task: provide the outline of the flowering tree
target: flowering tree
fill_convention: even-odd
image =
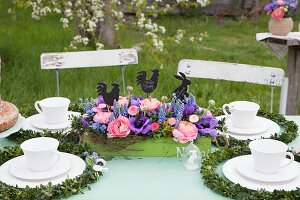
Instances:
[[[164,42],[174,42],[180,44],[185,32],[185,30],[178,29],[176,35],[169,37],[165,36],[166,31],[165,27],[153,22],[153,18],[159,15],[163,15],[169,12],[177,6],[188,7],[203,7],[209,4],[209,0],[168,0],[164,1],[160,0],[11,0],[19,6],[28,7],[32,7],[32,18],[38,20],[42,17],[46,16],[51,13],[56,13],[61,15],[60,21],[63,28],[71,32],[74,37],[65,51],[74,50],[81,44],[86,45],[90,43],[94,45],[95,49],[100,50],[104,48],[104,41],[109,47],[113,47],[113,42],[109,41],[114,39],[114,30],[118,31],[123,28],[128,27],[137,30],[145,36],[149,48],[155,52],[162,52],[164,49]],[[190,42],[198,42],[208,35],[205,33],[200,33],[194,37],[190,37]],[[136,14],[130,17],[126,17],[123,11],[125,10]],[[76,23],[76,32],[70,28],[70,23]]]

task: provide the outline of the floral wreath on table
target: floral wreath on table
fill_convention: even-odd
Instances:
[[[191,142],[205,136],[213,138],[213,142],[217,136],[218,119],[214,118],[209,110],[211,107],[215,106],[215,102],[210,99],[208,109],[199,107],[196,103],[195,97],[191,93],[187,94],[187,87],[191,82],[187,79],[183,73],[179,73],[182,76],[174,75],[176,79],[182,80],[182,84],[176,89],[172,95],[171,102],[167,103],[168,99],[166,96],[163,96],[160,102],[158,99],[149,97],[144,99],[143,97],[137,97],[131,94],[133,87],[127,86],[128,96],[126,97],[119,96],[118,91],[119,91],[117,82],[112,84],[114,87],[109,94],[106,90],[106,83],[98,83],[98,90],[99,98],[84,101],[80,98],[80,106],[84,113],[80,118],[81,121],[88,133],[102,134],[107,136],[107,138],[122,138],[134,135],[146,136],[154,138],[169,137],[173,137],[174,141],[182,143]],[[155,90],[157,83],[157,76],[155,80],[153,77],[159,71],[154,68],[152,77],[148,80],[141,78],[146,72],[138,72],[137,81],[141,85],[143,90],[147,95]],[[146,83],[152,80],[152,82]]]

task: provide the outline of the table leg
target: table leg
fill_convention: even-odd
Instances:
[[[289,115],[297,115],[298,111],[298,99],[299,89],[300,83],[299,85],[300,77],[300,50],[298,46],[289,46],[288,53],[288,58],[286,72],[287,76],[289,79],[288,94],[287,105],[286,114]]]

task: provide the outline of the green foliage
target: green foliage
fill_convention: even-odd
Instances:
[[[224,196],[229,197],[236,199],[252,200],[257,199],[284,199],[295,200],[300,198],[300,187],[296,190],[292,191],[276,190],[274,192],[270,192],[263,190],[254,191],[243,187],[239,184],[235,184],[229,181],[227,181],[218,174],[217,169],[218,165],[227,160],[235,157],[243,155],[247,155],[251,153],[248,145],[251,140],[245,141],[237,140],[231,137],[230,138],[230,145],[228,148],[222,149],[213,153],[209,154],[203,162],[202,160],[202,165],[200,173],[203,175],[204,182],[209,188],[218,193]],[[298,126],[294,122],[286,120],[283,116],[278,114],[274,114],[260,110],[258,115],[272,120],[284,128],[286,130],[280,135],[275,134],[269,138],[279,140],[285,143],[289,143],[297,137]],[[295,160],[300,163],[300,154],[295,154]]]

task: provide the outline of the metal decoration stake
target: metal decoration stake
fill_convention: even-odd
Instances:
[[[125,89],[125,84],[124,71],[124,65],[121,65],[120,67],[122,74],[123,90],[124,96],[125,97],[126,96]]]
[[[145,71],[141,71],[137,72],[136,81],[137,85],[141,85],[142,90],[146,93],[148,99],[149,95],[149,93],[152,93],[156,88],[158,83],[159,71],[158,69],[152,69],[151,72],[152,72],[152,76],[147,81],[147,72]]]
[[[56,72],[57,86],[57,95],[59,98],[59,75],[60,69],[57,69],[55,70]]]

